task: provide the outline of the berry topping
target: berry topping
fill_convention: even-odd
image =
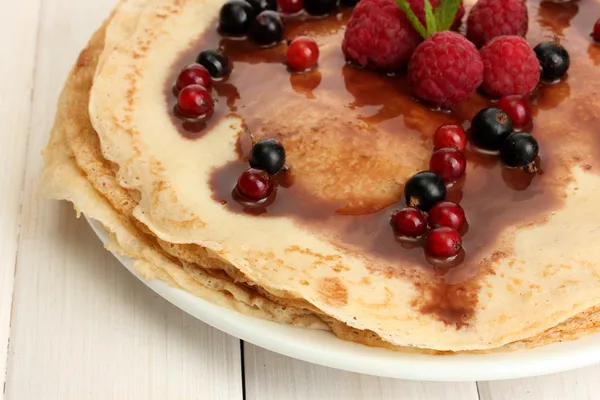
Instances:
[[[342,49],[346,58],[362,66],[381,70],[394,72],[407,65],[413,52],[421,40],[419,33],[415,30],[405,15],[393,0],[361,0],[354,9],[346,28]]]
[[[213,99],[210,92],[202,86],[198,85],[191,85],[185,87],[179,92],[177,105],[181,113],[186,116],[192,118],[197,118],[211,112],[214,106]]]
[[[429,223],[431,227],[439,227],[443,226],[452,228],[460,232],[464,226],[466,220],[464,211],[460,205],[450,201],[443,201],[438,203],[430,209],[428,219]]]
[[[249,162],[252,168],[260,169],[265,171],[272,175],[277,174],[284,166],[286,157],[284,148],[276,139],[265,139],[256,143],[252,148],[249,158]]]
[[[270,176],[267,172],[257,169],[250,168],[242,173],[238,179],[237,185],[236,187],[238,192],[241,196],[254,201],[259,201],[268,197],[271,191],[272,183]]]
[[[297,12],[301,11],[304,7],[304,0],[277,0],[277,2],[282,13],[289,14],[297,13]]]
[[[316,42],[311,37],[302,36],[294,39],[290,44],[287,50],[286,56],[288,64],[292,69],[303,71],[309,69],[317,64],[319,56],[319,48]]]
[[[269,10],[276,11],[277,9],[277,1],[275,0],[247,0],[249,4],[250,3],[254,10],[257,15],[261,13],[262,11]]]
[[[525,2],[521,0],[479,0],[470,11],[467,22],[467,38],[480,47],[496,37],[506,35],[525,36],[528,29],[528,14]]]
[[[179,91],[184,88],[191,85],[200,85],[204,87],[208,90],[210,90],[212,86],[212,83],[210,74],[206,68],[199,64],[195,63],[189,65],[182,70],[178,76],[176,82],[176,89]]]
[[[244,0],[228,0],[222,7],[220,11],[219,23],[219,27],[222,32],[229,35],[245,35],[248,31],[253,20],[256,14],[251,4]]]
[[[539,146],[537,141],[531,134],[524,132],[517,132],[510,135],[504,140],[500,149],[500,158],[504,165],[513,168],[525,168],[533,164],[539,152]]]
[[[278,13],[274,11],[267,10],[260,13],[252,24],[250,29],[249,36],[254,43],[263,46],[268,46],[276,44],[283,39],[284,29],[283,22]]]
[[[441,125],[436,131],[433,138],[434,150],[438,150],[442,148],[456,148],[461,151],[464,151],[466,149],[467,141],[467,136],[463,128],[459,125]]]
[[[418,173],[409,179],[405,185],[404,192],[406,204],[411,207],[419,208],[420,210],[427,211],[437,203],[444,200],[446,195],[446,187],[442,179],[434,173],[429,171],[424,171]]]
[[[430,160],[430,170],[441,178],[446,184],[454,182],[460,178],[465,173],[466,163],[463,153],[455,148],[443,148],[434,152]]]
[[[423,236],[427,229],[427,221],[423,212],[418,209],[411,207],[408,207],[401,209],[394,212],[391,217],[390,223],[396,235],[411,238],[417,238]]]
[[[447,109],[470,97],[481,83],[483,78],[483,64],[480,56],[475,46],[460,34],[450,31],[435,33],[417,47],[409,63],[409,77],[411,86],[417,97],[435,106]]]
[[[358,0],[340,0],[340,5],[343,7],[352,7],[356,6],[356,4],[360,1]]]
[[[448,227],[439,227],[434,229],[428,234],[426,242],[426,253],[431,257],[441,259],[446,259],[454,257],[459,254],[462,247],[462,241],[459,233],[455,229]]]
[[[471,142],[479,149],[490,151],[498,151],[500,148],[505,138],[513,132],[513,122],[506,112],[497,108],[487,108],[480,111],[472,120],[471,133]]]
[[[561,45],[555,42],[544,42],[537,45],[534,49],[534,51],[538,59],[542,69],[542,79],[549,82],[553,82],[561,79],[568,71],[570,64],[570,56],[566,49]]]
[[[593,29],[592,36],[595,41],[600,42],[600,19],[598,19],[595,24]]]
[[[499,97],[509,95],[527,95],[535,89],[540,79],[540,64],[535,54],[525,39],[519,36],[501,36],[493,39],[481,49],[480,53],[484,68],[482,89],[491,95]]]
[[[227,57],[216,50],[212,49],[206,49],[201,52],[198,56],[196,62],[200,64],[206,68],[210,74],[213,79],[217,79],[225,77],[229,72],[229,61]]]
[[[326,15],[334,11],[337,5],[337,0],[304,0],[304,8],[308,14],[316,16]]]
[[[526,97],[518,95],[509,95],[501,98],[496,106],[506,112],[513,122],[515,128],[523,128],[529,125],[532,121],[532,111],[530,103]]]

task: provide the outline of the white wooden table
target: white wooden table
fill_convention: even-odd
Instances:
[[[106,252],[85,221],[75,219],[69,205],[41,200],[36,196],[38,176],[42,165],[40,152],[46,141],[53,120],[56,99],[71,65],[91,34],[109,12],[115,0],[6,0],[0,18],[0,118],[2,155],[0,162],[0,373],[4,380],[3,395],[9,400],[50,399],[183,399],[227,400],[400,399],[545,399],[600,399],[600,366],[546,377],[498,382],[429,383],[384,379],[333,370],[290,359],[241,342],[194,319],[155,295]]]

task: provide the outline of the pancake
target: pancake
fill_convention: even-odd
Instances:
[[[338,52],[345,14],[326,20],[291,23],[286,29],[291,37],[305,30],[320,41],[322,56],[318,73],[303,77],[280,73],[273,67],[281,67],[281,49],[254,52],[250,58],[243,43],[224,40],[220,43],[234,62],[234,72],[228,81],[215,85],[222,102],[208,128],[192,134],[181,128],[168,112],[169,92],[177,67],[190,62],[201,47],[221,42],[210,23],[216,16],[207,11],[199,20],[200,7],[219,9],[215,3],[174,5],[167,2],[140,2],[127,9],[133,13],[116,13],[114,33],[102,55],[94,88],[119,100],[130,85],[160,86],[160,98],[129,92],[136,104],[129,112],[125,103],[105,106],[111,128],[103,133],[98,126],[107,121],[94,121],[109,161],[103,158],[95,132],[90,128],[69,131],[87,133],[78,143],[72,134],[68,143],[90,183],[109,200],[119,214],[134,215],[146,225],[130,222],[145,233],[156,233],[164,250],[183,259],[178,261],[187,277],[194,276],[204,263],[252,286],[277,303],[308,308],[320,315],[340,337],[362,343],[406,350],[405,345],[446,351],[491,349],[518,339],[525,339],[502,349],[513,349],[577,337],[596,330],[596,298],[574,304],[578,297],[567,294],[565,306],[540,311],[544,297],[533,288],[547,284],[556,292],[547,297],[564,299],[560,282],[586,281],[575,260],[574,280],[511,271],[510,264],[528,265],[531,252],[515,252],[517,241],[527,244],[535,228],[555,229],[543,216],[571,212],[566,203],[583,181],[593,186],[593,164],[579,148],[587,135],[563,147],[568,155],[581,158],[564,160],[552,154],[542,154],[544,160],[565,161],[544,172],[543,182],[533,182],[524,199],[507,190],[499,194],[517,202],[548,197],[531,223],[519,213],[511,217],[523,226],[511,227],[509,223],[490,233],[473,224],[501,204],[470,212],[482,204],[468,199],[477,189],[489,177],[470,170],[462,195],[473,233],[494,242],[480,245],[490,251],[487,262],[484,249],[444,276],[413,256],[362,245],[385,237],[387,224],[380,224],[381,235],[356,231],[355,223],[366,232],[375,222],[385,220],[396,205],[405,179],[425,166],[431,150],[430,135],[438,124],[468,118],[488,101],[478,95],[452,115],[434,114],[409,98],[402,79],[386,78],[345,66]],[[262,216],[245,216],[228,195],[236,176],[243,168],[247,129],[257,138],[275,136],[284,142],[296,180],[290,189],[278,192],[275,207]],[[222,226],[239,221],[251,236],[239,246],[249,257],[239,259],[205,236],[215,228],[217,233],[232,234],[211,225],[196,227],[186,210],[203,223],[216,204],[232,219],[222,219]],[[149,116],[147,122],[164,122],[150,103],[164,99],[162,111],[169,121],[161,147],[147,147],[145,130],[119,131],[124,120],[114,110]],[[209,207],[176,184],[179,169],[160,170],[173,161],[160,152],[176,152],[186,146],[194,147],[178,160],[205,177]],[[539,129],[552,128],[555,119],[538,123],[545,109],[554,113],[558,96],[537,94],[536,137]],[[105,150],[110,143],[127,144],[137,157],[122,161]],[[164,55],[161,63],[141,55],[135,45],[146,41],[150,55]],[[476,159],[476,167],[502,174],[492,161]],[[532,43],[550,32],[541,25],[529,35]],[[110,86],[110,80],[129,68],[136,73]],[[185,32],[178,31],[193,24],[182,15],[208,23]],[[134,175],[150,167],[151,176],[138,185]],[[279,248],[247,246],[266,239],[276,243]],[[529,12],[543,15],[546,6],[533,3]],[[481,302],[484,289],[494,294],[495,301]],[[572,32],[564,40],[582,41],[583,33]],[[591,94],[583,90],[571,91],[573,76],[568,77],[570,95]],[[145,81],[146,61],[156,67]],[[531,299],[538,302],[524,311],[518,307]],[[549,130],[548,135],[563,128],[567,134],[571,128],[564,124]],[[286,252],[279,235],[292,243]],[[577,126],[596,121],[594,113]],[[560,84],[552,89],[564,94],[566,85]],[[213,163],[198,167],[196,162],[208,159]],[[529,291],[510,296],[528,284]],[[395,330],[394,340],[381,333]],[[166,42],[176,45],[171,49],[159,47]],[[503,178],[513,184],[523,184],[517,179]],[[398,287],[408,296],[395,295]],[[452,299],[453,291],[466,294]],[[273,86],[285,89],[274,95]],[[188,240],[197,233],[202,240]],[[169,21],[162,25],[152,17]],[[377,96],[393,99],[383,103]],[[133,137],[112,141],[120,135]],[[394,130],[401,117],[400,132]],[[131,59],[123,64],[113,59]],[[244,83],[254,77],[254,86]],[[534,272],[547,275],[542,267]]]
[[[226,274],[209,274],[197,265],[190,274],[181,261],[164,253],[158,245],[155,238],[138,230],[137,225],[129,216],[118,213],[101,193],[95,190],[89,179],[90,177],[79,168],[68,144],[67,137],[76,138],[79,132],[92,132],[89,139],[96,137],[90,127],[87,104],[93,76],[99,56],[103,48],[105,27],[102,27],[92,38],[89,44],[82,52],[68,79],[59,101],[57,116],[48,147],[44,152],[45,167],[41,182],[41,190],[46,196],[71,201],[79,212],[102,223],[112,236],[108,249],[133,259],[135,269],[148,279],[161,279],[176,287],[182,288],[202,298],[252,316],[308,328],[327,329],[322,321],[311,313],[279,305],[263,297],[251,289],[235,283]],[[106,167],[101,157],[87,165],[87,170],[96,173],[97,185],[109,192],[118,186],[110,172],[99,173]],[[78,146],[79,155],[81,159],[93,160],[94,148]],[[135,204],[130,199],[124,207]]]

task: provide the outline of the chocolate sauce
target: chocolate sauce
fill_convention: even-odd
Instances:
[[[411,96],[404,74],[389,76],[347,65],[341,51],[344,26],[350,14],[348,10],[319,20],[286,20],[286,40],[301,35],[315,36],[322,51],[317,70],[301,74],[288,71],[285,65],[285,45],[259,50],[247,41],[221,38],[213,28],[175,64],[173,75],[206,47],[220,47],[233,63],[233,71],[225,81],[215,83],[216,105],[214,114],[202,129],[208,129],[227,114],[240,115],[256,140],[268,137],[278,138],[285,147],[295,181],[293,185],[280,185],[274,200],[257,218],[285,216],[306,227],[346,252],[360,257],[377,273],[411,278],[420,294],[413,302],[414,307],[458,328],[468,324],[476,309],[481,277],[494,273],[493,264],[513,252],[511,239],[500,234],[510,227],[543,224],[549,215],[562,205],[565,185],[571,181],[570,168],[578,164],[593,172],[600,169],[600,115],[598,82],[600,58],[600,45],[592,43],[589,34],[600,11],[600,3],[592,1],[549,2],[528,1],[530,24],[527,38],[532,45],[558,36],[571,55],[571,69],[568,77],[559,83],[542,85],[532,97],[535,118],[531,132],[540,144],[540,173],[534,175],[501,167],[497,157],[467,151],[467,175],[449,189],[448,199],[459,202],[466,212],[469,228],[463,238],[465,251],[454,265],[440,265],[428,262],[421,247],[407,246],[397,242],[388,223],[392,211],[402,206],[402,183],[419,170],[426,170],[432,147],[431,137],[438,126],[445,123],[459,123],[468,129],[470,120],[482,108],[493,103],[482,94],[476,94],[449,113],[430,110]],[[230,163],[215,171],[211,178],[214,198],[233,213],[249,211],[233,199],[232,190],[239,175],[247,166],[249,136],[242,134],[238,148],[239,161]],[[168,87],[165,91],[172,107],[174,99]],[[182,133],[190,137],[180,122],[174,118]]]

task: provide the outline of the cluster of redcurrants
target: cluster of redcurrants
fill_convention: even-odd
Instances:
[[[185,67],[178,75],[174,88],[177,97],[176,114],[184,118],[189,118],[193,119],[210,117],[214,109],[214,101],[211,92],[213,80],[218,80],[224,78],[228,73],[230,68],[228,59],[224,55],[217,51],[212,49],[208,49],[201,52],[198,56],[196,62]]]

